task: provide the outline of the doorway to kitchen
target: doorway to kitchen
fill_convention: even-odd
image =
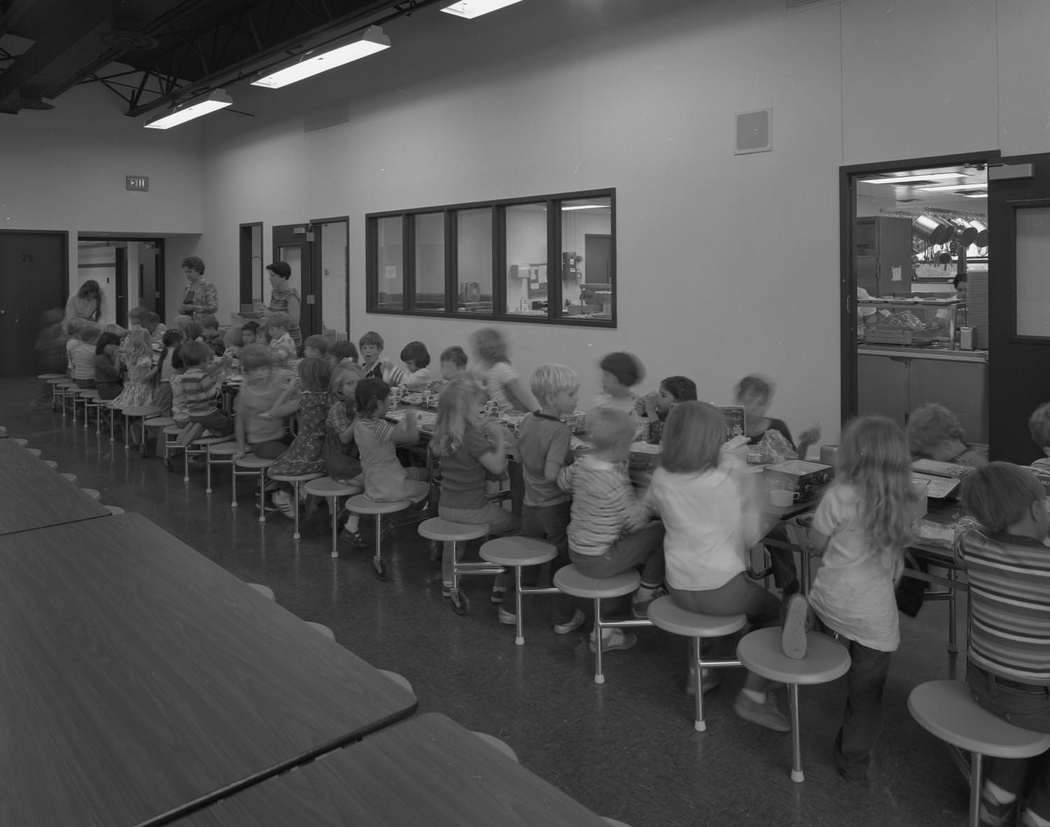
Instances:
[[[859,414],[881,414],[906,427],[910,413],[926,403],[941,403],[957,416],[970,443],[989,444],[989,253],[991,246],[988,206],[988,167],[999,160],[995,152],[841,168],[842,412],[844,420]]]
[[[273,231],[273,259],[287,262],[291,270],[290,286],[298,291],[301,297],[301,328],[304,337],[314,334],[329,333],[345,337],[348,333],[349,303],[348,274],[349,222],[348,216],[315,219],[296,225],[274,226]],[[266,298],[268,302],[270,286],[266,284]]]
[[[100,284],[109,306],[105,308],[102,323],[114,323],[127,328],[129,309],[141,307],[158,314],[162,320],[165,316],[164,257],[164,239],[119,236],[78,235],[77,250],[77,274],[69,289],[76,290],[85,281],[93,279]]]

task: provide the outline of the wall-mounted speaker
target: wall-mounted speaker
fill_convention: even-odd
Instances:
[[[736,120],[736,145],[735,154],[746,154],[770,151],[772,147],[771,138],[771,108],[757,111],[738,114]]]

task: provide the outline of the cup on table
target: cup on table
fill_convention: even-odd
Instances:
[[[780,488],[770,489],[768,496],[771,504],[776,507],[781,508],[785,508],[790,506],[794,503],[795,492],[785,489]]]

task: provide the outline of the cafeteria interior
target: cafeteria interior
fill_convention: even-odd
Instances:
[[[54,101],[54,109],[28,108],[0,121],[0,234],[63,234],[62,299],[105,269],[113,248],[132,251],[154,281],[106,282],[102,323],[126,322],[128,308],[148,304],[170,323],[187,290],[180,263],[191,255],[205,261],[224,327],[271,298],[265,263],[300,255],[299,268],[312,261],[317,331],[357,340],[368,330],[381,332],[392,360],[410,340],[424,341],[433,357],[489,325],[505,332],[520,377],[547,363],[566,363],[579,373],[581,408],[600,391],[602,355],[628,350],[645,364],[644,393],[671,374],[693,377],[701,400],[728,406],[739,377],[759,372],[777,383],[772,413],[797,431],[819,423],[824,445],[836,445],[844,419],[857,410],[855,274],[851,275],[845,169],[884,165],[903,172],[1050,153],[1045,125],[1050,99],[1043,42],[1050,33],[1050,7],[1041,0],[645,0],[527,0],[467,23],[428,5],[384,24],[392,49],[282,90],[231,84],[232,108],[164,133],[148,129],[97,82],[74,86]],[[202,464],[172,469],[45,404],[32,349],[0,335],[0,426],[113,506],[144,518],[236,579],[271,588],[279,611],[331,628],[337,644],[369,666],[403,675],[419,702],[391,729],[433,712],[507,743],[524,769],[592,813],[631,825],[957,825],[968,818],[968,784],[949,749],[908,714],[907,695],[923,682],[964,676],[967,597],[956,601],[957,653],[949,653],[949,602],[928,599],[915,618],[904,616],[885,691],[883,727],[868,782],[847,782],[835,771],[834,742],[845,700],[844,678],[799,691],[804,783],[792,782],[792,738],[741,720],[732,708],[744,671],[723,669],[722,684],[704,697],[707,731],[694,730],[683,638],[642,627],[635,648],[605,654],[605,684],[595,684],[586,627],[565,636],[552,634],[550,597],[528,597],[524,646],[488,601],[491,577],[464,577],[470,610],[457,617],[442,597],[441,578],[413,521],[394,521],[385,545],[388,580],[377,580],[367,550],[353,549],[343,534],[333,559],[327,509],[314,503],[303,511],[299,538],[283,513],[260,519],[245,481],[233,509],[229,471],[218,472],[208,494]],[[540,254],[504,228],[487,241],[508,269],[457,279],[453,250],[424,243],[395,263],[380,231],[393,216],[417,215],[409,242],[426,241],[421,218],[481,209],[520,211],[593,206],[602,199],[615,273],[595,280],[581,274],[601,248],[547,249],[571,224],[546,234]],[[426,811],[397,811],[398,781],[382,778],[389,824],[504,823],[483,811],[430,819]],[[1,259],[4,297],[29,296],[26,259]],[[400,263],[441,261],[443,293],[405,278]],[[470,803],[484,797],[442,791],[439,773],[422,768],[419,797]],[[189,795],[166,795],[166,807],[234,789],[197,777]],[[334,752],[349,753],[375,736],[343,726]],[[741,115],[765,123],[764,142],[749,148]],[[106,800],[84,796],[99,808],[86,823],[109,824]],[[1020,417],[1013,428],[1033,460],[1038,454]],[[256,787],[282,777],[267,758]],[[148,191],[132,191],[130,178],[149,177]],[[136,820],[164,813],[145,805]],[[77,601],[53,611],[67,620]]]

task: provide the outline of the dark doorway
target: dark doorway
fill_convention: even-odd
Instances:
[[[318,291],[315,282],[316,265],[314,247],[314,229],[310,223],[278,226],[273,227],[273,256],[275,261],[279,260],[287,262],[292,270],[288,285],[299,294],[301,301],[300,326],[304,340],[309,335],[322,332],[320,321],[320,308],[317,298]],[[269,301],[270,287],[266,284],[266,301]]]
[[[585,246],[583,266],[585,275],[584,282],[610,284],[612,269],[612,240],[610,235],[600,234],[585,234]]]
[[[38,373],[34,347],[41,328],[42,314],[47,310],[64,308],[69,286],[68,257],[68,234],[64,232],[34,232],[0,231],[0,279],[8,288],[0,300],[0,375],[7,377],[31,375]]]
[[[1040,155],[1021,163],[989,168],[989,213],[992,244],[990,261],[997,287],[989,292],[990,362],[989,382],[991,455],[995,459],[1025,464],[1042,455],[1041,447],[1032,443],[1026,421],[1036,407],[1050,400],[1050,383],[1045,376],[1050,353],[1050,281],[1046,277],[1046,263],[1050,254],[1050,155]]]
[[[263,244],[263,222],[241,223],[239,230],[239,298],[242,310],[249,306],[264,302],[264,277],[262,256]]]
[[[164,240],[157,238],[148,239],[104,236],[83,236],[78,237],[77,262],[77,285],[88,279],[99,281],[107,301],[113,308],[112,321],[126,328],[128,310],[140,306],[155,312],[163,319],[165,315],[164,288]]]

